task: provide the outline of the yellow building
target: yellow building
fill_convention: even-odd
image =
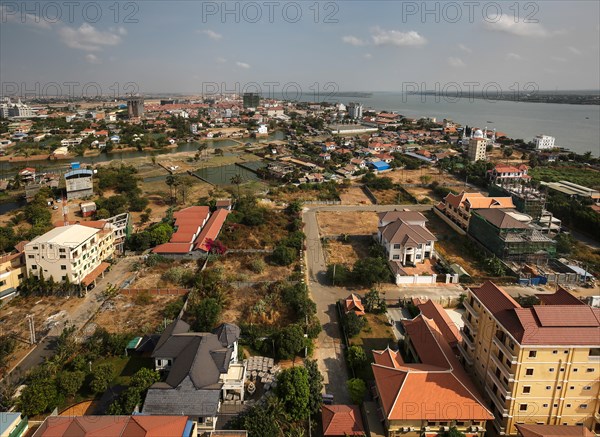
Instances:
[[[16,251],[9,254],[0,255],[0,300],[7,298],[14,294],[26,275],[26,266],[23,249],[26,242],[17,244]]]
[[[600,433],[600,309],[590,307],[573,299],[565,290],[560,290],[554,298],[546,300],[545,305],[523,308],[503,290],[489,281],[477,288],[472,288],[464,302],[466,311],[463,317],[465,323],[459,348],[461,360],[483,392],[487,402],[495,417],[493,424],[496,432],[502,435],[517,435],[516,424],[573,425],[583,425],[596,433]]]

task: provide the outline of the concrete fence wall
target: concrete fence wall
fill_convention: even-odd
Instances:
[[[135,296],[139,294],[146,293],[153,295],[160,296],[183,296],[190,292],[190,289],[180,288],[150,288],[146,289],[134,288],[125,288],[127,289],[122,289],[120,293],[126,295]]]

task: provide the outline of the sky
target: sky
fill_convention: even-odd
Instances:
[[[236,2],[166,1],[112,2],[22,1],[14,2],[1,0],[0,5],[0,80],[3,94],[50,95],[59,91],[64,95],[89,95],[138,93],[201,93],[253,91],[295,93],[298,88],[304,93],[326,94],[341,91],[405,91],[459,88],[463,90],[501,89],[506,90],[600,90],[600,1],[485,2],[339,1],[253,1]]]

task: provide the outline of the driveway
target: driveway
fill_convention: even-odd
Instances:
[[[323,375],[326,393],[333,394],[336,404],[350,403],[350,398],[345,384],[348,379],[348,372],[346,367],[338,317],[335,305],[337,301],[348,296],[350,291],[342,287],[332,287],[327,285],[325,258],[320,238],[316,212],[323,211],[373,211],[377,212],[405,208],[422,211],[431,209],[432,205],[328,205],[308,208],[303,211],[304,230],[306,237],[306,249],[305,253],[308,279],[307,283],[311,296],[317,307],[317,316],[323,328],[316,342],[315,357],[318,363],[319,369]]]
[[[74,308],[70,314],[52,328],[46,337],[40,340],[38,344],[14,367],[7,374],[19,379],[23,378],[30,370],[44,362],[44,360],[54,355],[56,344],[56,340],[64,328],[68,324],[74,326],[79,330],[94,316],[104,301],[102,294],[110,284],[116,285],[121,283],[130,273],[131,264],[139,258],[137,257],[128,257],[119,259],[116,264],[112,266],[111,270],[105,274],[105,277],[98,280],[95,288],[87,293],[82,300],[81,304]]]

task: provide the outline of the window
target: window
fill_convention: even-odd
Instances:
[[[393,248],[396,249],[400,249],[401,247],[401,245],[399,244],[394,244]]]
[[[578,372],[578,368],[573,368],[572,371],[574,372]]]
[[[558,354],[558,350],[554,350],[553,353],[554,354]]]
[[[546,386],[546,390],[550,390],[551,388],[551,386]]]
[[[523,393],[525,394],[529,394],[531,391],[531,387],[529,386],[524,386],[523,389]]]
[[[588,373],[594,372],[595,369],[593,368],[587,368],[586,371]]]
[[[546,403],[542,405],[544,406],[542,407],[546,408],[550,405]]]
[[[396,260],[400,259],[400,256],[398,255],[393,255],[393,259]]]
[[[22,273],[18,275],[18,279],[23,279],[24,275],[24,273],[23,275]]]
[[[584,385],[583,390],[588,391],[586,390],[591,390],[591,386],[585,386]]]
[[[65,274],[63,277],[62,275],[62,281],[66,281],[67,277]]]
[[[65,265],[61,265],[61,270],[67,270],[67,266]]]
[[[557,390],[561,390],[562,388],[562,386],[557,386],[556,388]]]
[[[416,257],[416,259],[421,259],[421,255],[419,254],[417,254]]]
[[[551,372],[554,372],[554,368],[549,368],[550,373]]]
[[[537,355],[537,351],[529,351],[529,358],[535,358]]]
[[[574,386],[570,386],[569,389],[572,390],[575,388]]]
[[[33,270],[37,270],[37,265],[33,265],[31,266]]]
[[[527,411],[527,404],[520,404],[519,410],[522,411]]]
[[[527,368],[526,371],[526,376],[532,376],[534,372],[534,369],[532,368]]]
[[[6,285],[6,280],[2,280],[1,282],[0,280],[0,286],[2,286]]]
[[[582,409],[587,409],[588,405],[586,404],[581,404],[580,407]]]
[[[60,248],[59,251],[61,253],[65,253],[66,251],[66,249],[62,248]]]
[[[564,372],[565,370],[565,368],[560,368],[560,372]]]
[[[30,259],[33,259],[34,257],[34,255],[28,255],[29,260]]]
[[[600,358],[600,348],[591,348],[589,352],[589,357],[592,358]]]
[[[557,408],[558,406],[558,404],[556,403],[552,405],[554,406],[552,407]]]
[[[60,259],[66,259],[66,255],[60,255],[60,257],[59,255]]]
[[[571,408],[572,404],[566,404],[567,409],[568,408]]]

